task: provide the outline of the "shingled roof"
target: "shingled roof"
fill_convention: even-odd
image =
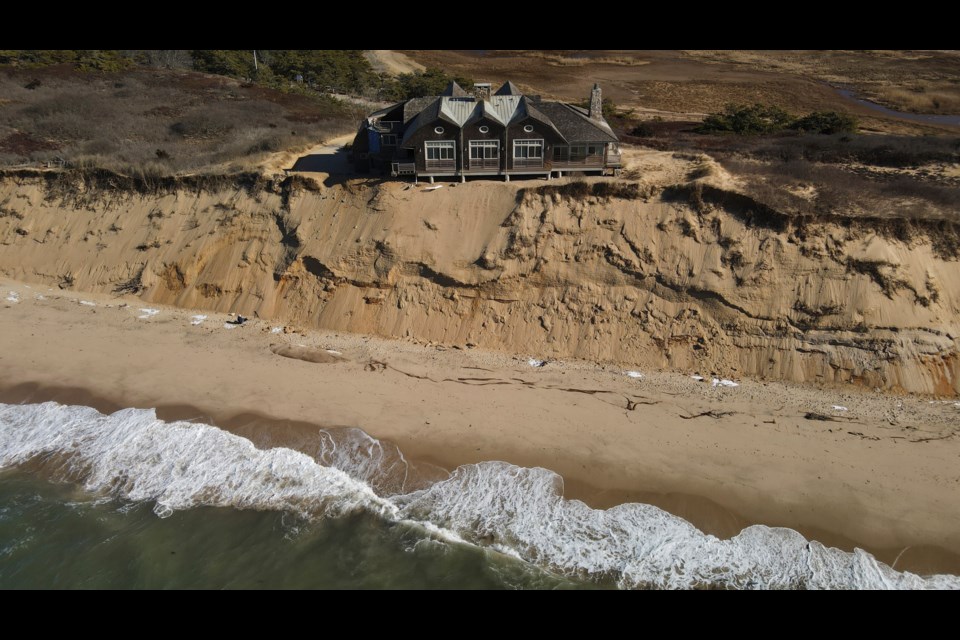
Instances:
[[[450,81],[450,82],[441,94],[442,96],[455,97],[468,97],[470,94],[454,81]]]
[[[401,146],[419,129],[439,119],[449,122],[453,126],[460,127],[481,117],[486,117],[505,126],[528,117],[533,117],[548,126],[560,137],[569,143],[582,142],[618,142],[617,136],[603,118],[590,118],[588,110],[562,102],[540,100],[536,97],[523,95],[519,88],[511,82],[506,82],[489,99],[478,99],[470,95],[452,80],[441,95],[415,98],[406,101],[402,106],[404,130]],[[371,118],[399,108],[399,103],[373,114]]]
[[[513,83],[511,81],[507,81],[496,91],[494,95],[500,96],[507,95],[522,95],[522,91]]]
[[[404,124],[408,123],[419,115],[421,111],[425,108],[432,102],[438,99],[436,96],[426,96],[424,97],[414,98],[407,101],[404,106],[403,114],[403,120]]]
[[[570,141],[609,142],[618,142],[617,137],[605,121],[590,118],[587,111],[568,104],[559,102],[544,101],[537,103],[537,108],[551,120],[566,140]]]

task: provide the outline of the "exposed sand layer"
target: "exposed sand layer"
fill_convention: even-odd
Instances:
[[[955,553],[960,552],[958,404],[954,400],[938,401],[847,390],[842,392],[736,378],[739,387],[689,376],[569,360],[531,366],[529,353],[519,357],[481,349],[457,349],[320,331],[295,333],[255,319],[241,326],[229,325],[230,315],[197,312],[158,305],[146,315],[138,298],[72,292],[2,279],[0,290],[0,400],[83,402],[107,406],[165,407],[167,418],[202,418],[264,442],[281,443],[316,424],[358,427],[399,444],[407,456],[445,466],[496,459],[557,470],[567,480],[567,492],[603,506],[637,498],[663,506],[720,535],[731,535],[750,522],[789,526],[827,543],[865,545],[883,561],[921,572],[960,572]],[[290,353],[331,355],[317,363],[278,356],[278,344]]]
[[[425,71],[426,67],[410,58],[406,55],[398,51],[388,50],[369,50],[364,54],[373,67],[375,71],[392,75]]]
[[[307,189],[303,177],[272,181],[256,176],[166,179],[148,183],[107,175],[89,177],[14,175],[0,181],[0,274],[29,282],[86,291],[139,293],[142,301],[281,320],[290,325],[359,332],[560,357],[573,357],[662,369],[824,384],[854,383],[870,388],[953,396],[960,390],[960,235],[952,221],[891,219],[889,212],[847,211],[812,219],[774,211],[741,192],[739,182],[707,158],[656,152],[630,152],[631,170],[643,180],[618,182],[608,196],[567,191],[570,180],[449,183],[428,191],[422,186],[315,173],[322,181]]]

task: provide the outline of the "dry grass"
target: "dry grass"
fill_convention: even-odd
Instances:
[[[884,175],[864,174],[845,166],[829,165],[800,160],[766,162],[729,157],[722,160],[722,166],[744,182],[747,193],[772,209],[791,215],[809,215],[860,218],[948,221],[952,223],[960,223],[960,191],[954,187],[935,184],[903,174]]]
[[[903,111],[919,113],[944,114],[960,114],[960,83],[953,82],[921,80],[902,88],[891,86],[880,86],[870,89],[868,96],[882,104],[893,106]]]
[[[838,85],[849,85],[866,97],[898,110],[921,113],[948,114],[960,113],[960,53],[953,51],[691,51],[683,52],[691,58],[706,62],[726,64],[811,78]]]
[[[565,67],[579,67],[596,64],[623,66],[640,66],[649,64],[649,61],[638,58],[631,54],[604,54],[591,50],[573,51],[523,50],[511,51],[498,51],[499,54],[511,54],[530,59],[542,61],[552,66]]]
[[[0,106],[0,166],[41,163],[61,157],[69,167],[95,167],[124,172],[133,171],[157,175],[204,170],[243,170],[254,167],[269,154],[292,147],[304,146],[353,129],[354,115],[335,101],[282,93],[244,84],[230,79],[188,72],[140,69],[118,74],[84,74],[61,67],[29,70],[0,69],[0,93],[7,101]]]

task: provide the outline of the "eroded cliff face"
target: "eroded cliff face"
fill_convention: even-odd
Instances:
[[[0,272],[16,279],[90,291],[137,293],[146,301],[219,311],[234,311],[293,324],[482,347],[554,357],[578,357],[648,367],[807,382],[854,383],[879,388],[948,395],[960,392],[960,267],[956,227],[943,221],[912,222],[864,217],[795,218],[770,209],[714,179],[669,185],[621,182],[589,186],[565,182],[472,182],[428,191],[399,182],[354,181],[326,186],[297,179],[268,180],[254,176],[170,179],[151,184],[103,175],[82,179],[66,175],[18,174],[0,180]]]

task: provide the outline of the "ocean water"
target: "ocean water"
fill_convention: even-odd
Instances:
[[[265,445],[203,423],[160,421],[152,410],[126,409],[106,416],[91,408],[50,403],[0,406],[0,588],[607,588],[960,588],[960,577],[941,575],[924,577],[891,569],[861,549],[850,553],[809,541],[793,530],[753,525],[727,541],[704,533],[688,522],[649,504],[626,504],[602,511],[562,497],[562,480],[549,470],[492,462],[463,466],[446,475],[412,467],[398,450],[353,429],[306,434],[291,448]]]

